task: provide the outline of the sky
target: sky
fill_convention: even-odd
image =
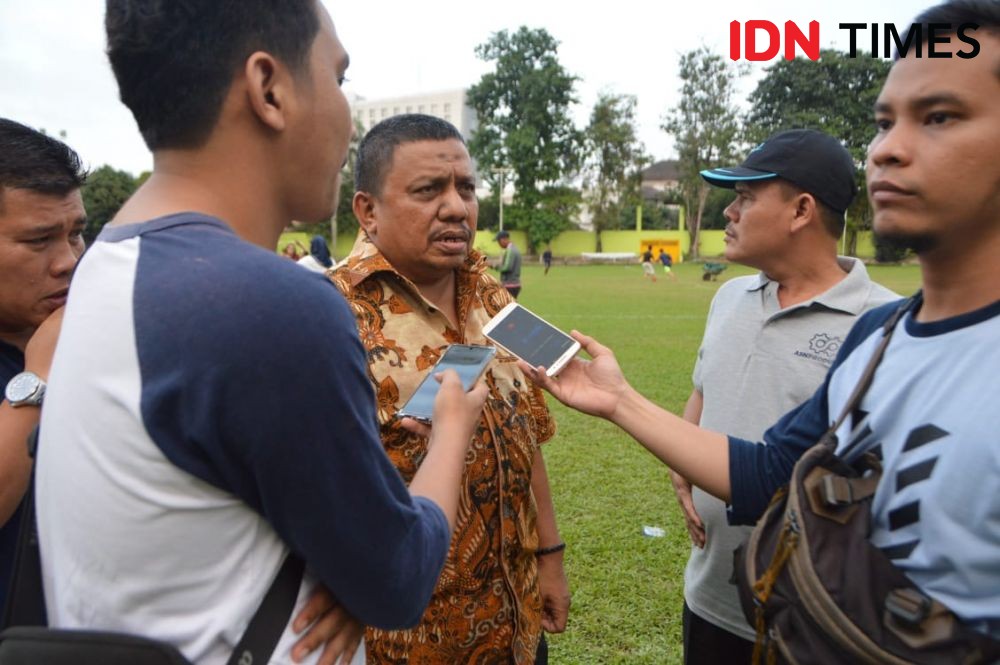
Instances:
[[[578,77],[574,118],[579,128],[585,126],[600,91],[636,95],[639,136],[651,157],[664,160],[673,156],[671,139],[660,127],[664,114],[679,101],[677,71],[680,54],[703,45],[726,57],[729,52],[729,21],[768,20],[780,26],[790,19],[805,30],[810,20],[819,21],[822,47],[848,50],[849,31],[839,29],[839,23],[894,23],[900,30],[931,2],[927,0],[840,0],[833,2],[814,0],[701,1],[625,0],[585,3],[578,0],[507,0],[497,3],[444,0],[390,0],[346,2],[323,0],[352,59],[345,91],[369,99],[440,91],[471,86],[491,67],[476,58],[474,48],[499,30],[515,31],[520,26],[544,28],[560,42],[558,59],[569,72]],[[103,4],[100,0],[0,0],[0,115],[55,134],[65,130],[66,140],[92,168],[105,164],[137,174],[153,166],[128,110],[118,100],[117,89],[104,53]],[[742,99],[749,95],[767,63],[752,63],[741,87]]]

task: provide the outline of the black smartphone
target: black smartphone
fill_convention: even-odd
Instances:
[[[417,389],[397,414],[397,417],[410,417],[423,422],[431,422],[435,398],[440,386],[434,375],[449,369],[456,371],[466,391],[470,390],[486,369],[496,352],[495,346],[453,344],[448,346],[436,364],[428,373]]]

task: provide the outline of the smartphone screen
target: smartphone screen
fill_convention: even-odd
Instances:
[[[563,360],[570,349],[577,345],[575,340],[521,306],[514,306],[504,317],[495,322],[490,322],[486,335],[533,367],[541,366],[552,368],[558,361]]]
[[[497,350],[491,346],[453,344],[448,347],[437,363],[427,375],[407,402],[398,413],[399,417],[407,416],[429,422],[433,414],[434,401],[440,386],[434,375],[449,369],[455,370],[459,377],[465,390],[470,390],[485,370]]]

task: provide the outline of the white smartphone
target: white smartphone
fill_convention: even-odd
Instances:
[[[510,303],[490,320],[483,329],[485,335],[514,355],[522,359],[533,367],[545,366],[547,376],[555,376],[580,349],[580,344],[568,335],[550,324],[517,303]]]
[[[434,375],[451,368],[456,371],[466,391],[471,390],[495,355],[496,349],[491,346],[453,344],[448,346],[438,361],[420,384],[415,392],[398,412],[396,417],[410,417],[426,423],[431,422],[435,398],[440,386]]]

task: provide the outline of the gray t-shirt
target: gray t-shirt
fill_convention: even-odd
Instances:
[[[848,331],[861,313],[900,297],[870,280],[863,264],[856,259],[840,257],[838,262],[848,273],[843,280],[819,296],[782,310],[777,298],[778,284],[762,274],[731,279],[722,285],[713,299],[693,376],[694,387],[704,396],[701,427],[754,441],[760,440],[765,430],[787,412],[809,398],[821,384]],[[749,532],[749,527],[729,527],[724,503],[695,487],[694,504],[705,525],[707,540],[704,550],[693,546],[685,573],[685,599],[694,614],[726,630],[753,641],[755,634],[742,615],[735,587],[731,582],[733,551]]]

